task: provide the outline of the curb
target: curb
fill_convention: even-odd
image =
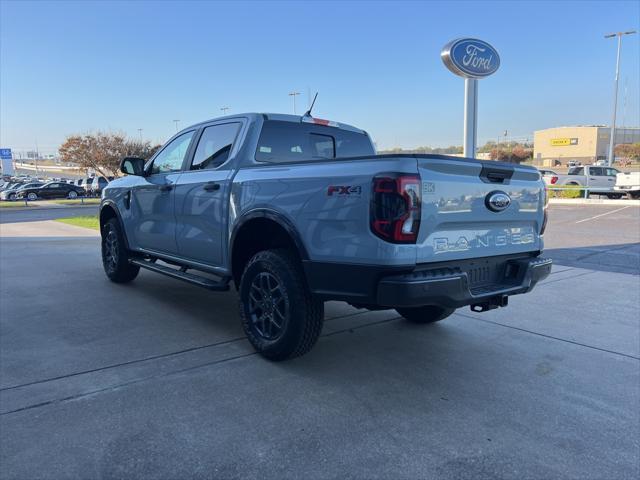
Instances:
[[[605,205],[628,206],[640,206],[640,200],[622,199],[614,200],[616,199],[587,199],[581,198],[575,199],[549,198],[549,204],[572,205]]]

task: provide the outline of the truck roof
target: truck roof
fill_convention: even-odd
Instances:
[[[296,115],[276,113],[247,112],[249,113],[241,113],[217,117],[192,125],[181,130],[181,132],[195,127],[215,121],[236,119],[240,117],[248,118],[252,120],[262,117],[265,119],[290,122],[295,123],[300,123],[308,121],[311,123],[316,123],[320,125],[343,129],[359,133],[366,134],[364,130],[358,128],[351,125],[340,122],[331,121],[315,118],[317,117],[306,117],[302,115]]]

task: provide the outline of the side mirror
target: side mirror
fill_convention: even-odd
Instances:
[[[120,167],[120,171],[128,175],[144,176],[144,170],[145,160],[141,158],[135,157],[125,157],[121,162]]]

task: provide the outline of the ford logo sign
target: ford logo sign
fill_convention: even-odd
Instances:
[[[510,205],[511,201],[509,195],[501,191],[493,191],[488,194],[485,199],[485,204],[488,209],[495,212],[499,212],[504,210]]]
[[[491,75],[497,71],[500,65],[500,59],[496,50],[489,44],[481,40],[469,38],[463,38],[454,40],[445,45],[441,52],[441,57],[447,68],[455,74],[467,78],[483,78]]]

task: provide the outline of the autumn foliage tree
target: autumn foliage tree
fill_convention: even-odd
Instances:
[[[153,146],[147,141],[132,140],[119,133],[111,133],[97,132],[81,135],[70,135],[60,147],[59,152],[63,161],[74,163],[85,169],[93,169],[99,174],[106,177],[119,175],[119,167],[121,159],[127,156],[133,156],[148,159],[159,149],[160,145]]]
[[[628,160],[633,161],[640,161],[640,143],[634,143],[632,144],[620,144],[616,145],[615,150],[615,156]]]

